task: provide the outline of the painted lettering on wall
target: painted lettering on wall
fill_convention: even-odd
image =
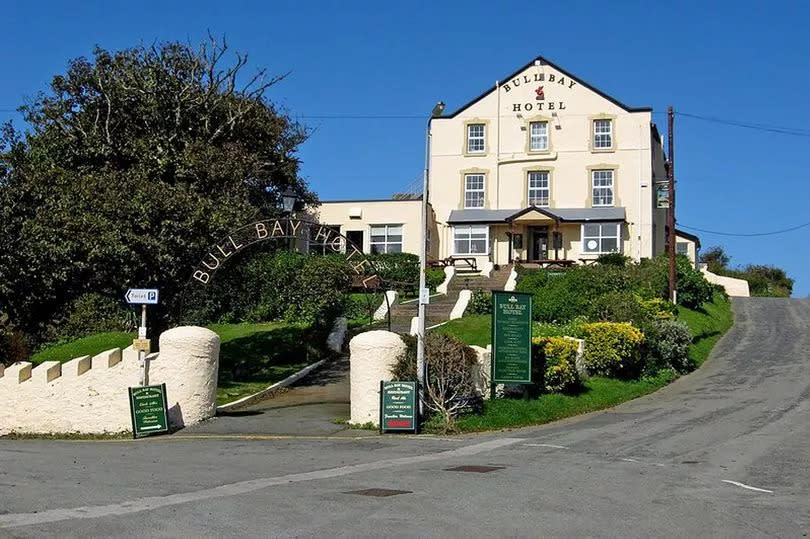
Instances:
[[[576,81],[559,74],[551,73],[536,73],[532,74],[524,74],[504,83],[501,87],[505,95],[512,91],[515,96],[514,90],[521,86],[533,86],[533,92],[535,96],[535,101],[512,102],[512,112],[518,113],[527,112],[552,111],[563,111],[567,109],[565,101],[554,99],[546,100],[546,93],[549,89],[559,87],[570,89],[577,85]]]

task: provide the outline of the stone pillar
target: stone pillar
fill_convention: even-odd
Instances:
[[[395,333],[377,330],[359,334],[350,341],[350,385],[351,411],[350,424],[363,424],[368,423],[379,424],[379,391],[380,381],[388,381],[392,379],[391,370],[400,355],[405,352],[406,346],[401,337]]]
[[[160,352],[158,358],[150,364],[150,383],[166,383],[169,409],[169,423],[174,428],[192,424],[214,416],[216,412],[216,395],[220,345],[220,337],[211,330],[202,327],[182,326],[165,331],[160,338]]]

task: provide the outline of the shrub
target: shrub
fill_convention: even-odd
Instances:
[[[653,318],[645,307],[641,299],[636,295],[630,292],[610,292],[597,298],[592,302],[589,314],[589,318],[596,321],[623,322],[629,322],[643,330],[653,322]]]
[[[579,266],[563,271],[533,270],[522,270],[516,290],[533,294],[533,316],[535,320],[543,322],[565,322],[579,316],[588,314],[592,300],[606,293],[631,290],[631,282],[629,273],[625,268],[608,265],[594,265],[590,266]]]
[[[366,255],[380,276],[385,281],[392,281],[398,283],[405,283],[418,286],[419,276],[419,257],[411,253],[382,253]]]
[[[470,314],[491,314],[492,310],[492,297],[491,293],[480,289],[473,291],[466,312]]]
[[[28,344],[23,334],[12,324],[8,315],[4,313],[0,313],[0,366],[7,366],[17,362],[27,360],[29,356],[29,351]]]
[[[670,302],[666,300],[658,298],[653,298],[648,300],[641,300],[641,304],[643,308],[652,319],[657,320],[667,320],[675,318],[678,312],[676,306]]]
[[[445,334],[432,332],[427,334],[425,344],[425,360],[427,368],[427,386],[425,390],[425,404],[428,409],[436,413],[440,420],[440,429],[446,432],[455,431],[454,418],[469,406],[469,396],[476,395],[475,372],[477,365],[477,356],[474,350],[457,339]],[[392,369],[392,377],[396,380],[416,380],[416,337],[405,336],[406,350],[397,360]]]
[[[445,278],[445,274],[443,269],[433,268],[426,268],[426,285],[431,292],[435,292],[438,286],[444,282]]]
[[[350,269],[344,259],[338,256],[306,255],[290,252],[280,252],[273,255],[264,255],[256,258],[247,265],[245,279],[251,284],[252,290],[259,291],[258,300],[240,317],[252,321],[262,321],[285,320],[286,322],[324,325],[344,308],[346,291],[351,282]]]
[[[587,317],[579,316],[563,324],[535,322],[533,325],[533,337],[561,337],[566,336],[580,338],[584,337],[582,326],[588,322]]]
[[[677,296],[678,303],[692,309],[698,309],[703,303],[712,302],[714,287],[705,278],[701,272],[696,270],[690,260],[685,255],[677,255],[676,260]],[[645,260],[641,263],[632,266],[630,270],[634,290],[646,299],[658,298],[668,300],[669,264],[667,254],[663,254],[651,259]]]
[[[576,366],[577,344],[574,340],[557,337],[541,337],[532,339],[533,349],[533,358],[535,359],[536,369],[543,378],[535,380],[537,384],[541,385],[544,390],[550,392],[569,392],[576,389],[582,384]]]
[[[664,368],[671,368],[679,372],[687,372],[695,367],[688,357],[689,348],[692,342],[692,335],[686,323],[674,320],[663,320],[658,322],[655,338],[649,342],[649,365],[656,370]]]
[[[585,342],[584,361],[589,373],[594,374],[622,378],[632,378],[639,375],[643,366],[641,347],[644,340],[644,335],[640,330],[627,323],[599,322],[585,325],[583,329],[585,334]]]
[[[86,293],[74,300],[65,313],[59,317],[50,331],[52,339],[74,339],[97,333],[119,331],[132,331],[137,325],[137,316],[131,309],[124,307],[122,301],[97,293]]]
[[[615,266],[624,267],[630,263],[631,261],[630,257],[627,256],[620,253],[610,253],[601,255],[597,259],[597,263],[604,265],[611,265]]]

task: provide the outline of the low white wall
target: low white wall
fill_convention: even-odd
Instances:
[[[137,386],[139,382],[138,354],[130,347],[124,350],[114,349],[97,355],[76,358],[66,363],[46,362],[34,368],[27,362],[17,363],[7,368],[0,379],[0,394],[4,398],[0,410],[0,435],[12,433],[114,433],[131,430],[127,387]],[[161,353],[150,355],[149,381],[152,386],[166,382],[170,425],[175,428],[195,423],[214,416],[220,339],[213,331],[197,327],[178,327],[163,333],[160,338]]]
[[[398,334],[386,331],[377,330],[359,334],[350,340],[350,391],[351,409],[350,424],[361,424],[372,423],[379,426],[379,395],[380,381],[388,381],[392,379],[391,370],[397,359],[406,349],[405,343]]]
[[[373,315],[373,320],[377,321],[382,320],[386,318],[388,314],[389,306],[393,306],[396,302],[398,298],[398,291],[386,291],[383,299],[381,304],[378,308]]]
[[[452,266],[445,266],[444,269],[445,278],[443,282],[436,288],[437,293],[443,294],[447,295],[449,285],[455,273],[455,268]]]
[[[510,274],[504,287],[504,291],[514,291],[516,287],[517,273],[515,268],[513,267],[511,270]]]
[[[707,280],[711,283],[723,286],[728,296],[735,297],[749,297],[750,295],[749,286],[746,280],[717,275],[702,267],[701,270]]]
[[[488,260],[478,265],[478,269],[479,269],[482,276],[488,278],[490,277],[492,272],[494,268],[494,263]]]
[[[462,317],[467,307],[472,295],[472,291],[467,289],[459,291],[459,296],[451,312],[450,316],[450,320],[457,319]]]

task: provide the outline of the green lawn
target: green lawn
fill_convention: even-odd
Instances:
[[[114,348],[124,348],[132,344],[132,340],[138,335],[134,333],[118,332],[111,332],[92,335],[69,342],[55,343],[44,347],[30,358],[31,362],[37,365],[45,361],[54,361],[65,362],[75,358],[88,355],[92,356]]]
[[[628,381],[593,376],[585,380],[583,391],[576,395],[546,394],[532,400],[510,399],[499,399],[485,402],[485,414],[464,416],[457,420],[456,425],[460,431],[467,432],[537,425],[564,418],[610,407],[650,393],[668,384],[677,377],[674,373],[662,372],[658,376]],[[694,342],[690,348],[689,357],[699,366],[706,360],[712,348],[733,323],[733,315],[730,301],[717,294],[712,302],[699,311],[679,307],[679,318],[689,326],[694,336]],[[452,321],[436,329],[455,336],[469,344],[484,346],[490,342],[490,315],[474,315]],[[428,422],[425,429],[430,430],[438,427]]]
[[[217,404],[224,404],[256,392],[285,378],[317,360],[320,350],[313,343],[309,329],[303,326],[280,323],[261,323],[257,324],[219,324],[208,326],[221,337],[219,382],[217,392]],[[114,332],[93,335],[66,343],[56,343],[43,349],[32,357],[31,361],[36,364],[53,360],[63,362],[85,355],[94,355],[113,348],[124,348],[130,345],[135,334]]]

